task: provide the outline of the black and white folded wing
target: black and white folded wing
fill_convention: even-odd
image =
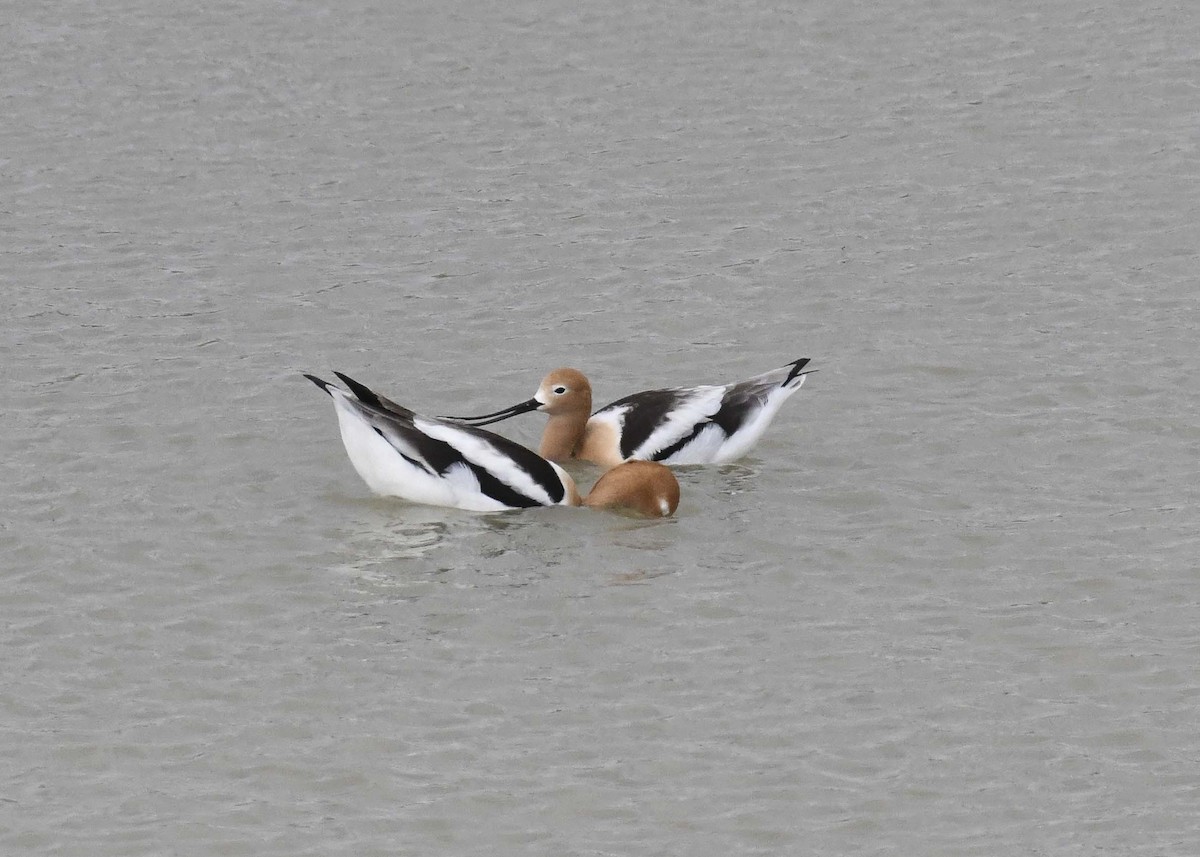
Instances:
[[[782,405],[804,382],[806,358],[786,366],[731,385],[665,389],[640,392],[611,403],[593,414],[589,422],[607,423],[616,431],[622,458],[660,461],[667,464],[695,464],[728,462],[741,457],[759,440]]]
[[[311,375],[305,375],[333,397],[343,443],[354,468],[374,493],[405,498],[416,503],[482,511],[570,504],[577,498],[571,477],[559,467],[520,445],[484,430],[424,417],[381,396],[340,373],[336,374],[351,388],[349,392]]]

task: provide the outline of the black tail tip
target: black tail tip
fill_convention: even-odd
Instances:
[[[318,377],[307,373],[302,373],[304,377],[311,381],[325,392],[329,394],[331,385]]]
[[[782,385],[786,385],[803,373],[804,367],[810,362],[810,358],[801,358],[796,360],[791,364],[792,368]]]
[[[334,374],[343,381],[360,401],[364,402],[377,407],[382,407],[380,399],[377,394],[369,388],[346,375],[335,370]]]

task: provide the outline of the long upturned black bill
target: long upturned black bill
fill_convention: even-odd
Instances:
[[[439,418],[478,427],[501,421],[540,408],[542,404],[535,397],[526,401],[490,414],[475,416],[443,416]]]

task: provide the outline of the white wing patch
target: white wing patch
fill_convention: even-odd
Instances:
[[[342,440],[351,464],[370,489],[376,494],[402,497],[413,502],[433,505],[454,506],[459,505],[455,496],[446,483],[423,468],[404,458],[391,443],[377,432],[374,425],[359,409],[356,402],[335,388],[330,388],[335,391],[334,399]],[[419,457],[414,454],[410,458],[420,462]],[[412,449],[404,443],[403,448]]]
[[[717,386],[704,386],[677,390],[679,398],[674,407],[664,415],[660,423],[642,444],[632,452],[631,457],[637,459],[651,459],[658,452],[669,447],[695,431],[697,426],[719,411],[725,388]],[[723,437],[719,427],[711,426],[701,432],[702,436],[710,428],[714,428]],[[669,459],[673,463],[682,463],[673,456]]]
[[[705,426],[691,441],[667,458],[662,459],[663,463],[677,465],[700,464],[712,462],[721,451],[728,438],[721,427],[713,423]]]

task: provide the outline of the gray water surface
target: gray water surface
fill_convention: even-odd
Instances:
[[[1,450],[0,557],[0,853],[52,855],[946,855],[1200,854],[1200,546],[1196,272],[1200,242],[1200,11],[1188,3],[1024,2],[467,3],[121,2],[10,5],[0,29]],[[479,412],[528,398],[547,369],[573,364],[590,375],[601,403],[646,387],[735,381],[805,355],[819,367],[749,459],[730,466],[680,469],[684,500],[675,520],[649,522],[567,508],[481,516],[370,497],[344,457],[330,403],[298,373],[343,370],[421,412]],[[534,444],[543,419],[533,414],[499,428]]]

